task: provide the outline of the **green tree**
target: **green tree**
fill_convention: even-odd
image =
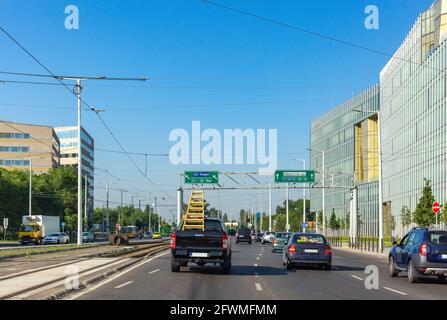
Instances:
[[[338,224],[337,217],[335,213],[335,209],[333,207],[331,214],[329,222],[329,227],[333,230],[337,230]]]
[[[419,226],[429,226],[435,223],[436,218],[431,208],[435,199],[433,195],[430,180],[424,179],[424,185],[421,198],[420,198],[415,211],[413,214],[413,221]]]
[[[402,206],[401,213],[401,222],[403,227],[407,227],[411,224],[413,220],[413,216],[411,212],[408,208],[407,206]]]

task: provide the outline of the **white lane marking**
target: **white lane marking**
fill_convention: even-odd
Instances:
[[[115,289],[118,289],[128,285],[134,282],[132,281],[128,281],[120,285],[116,286],[115,285]]]
[[[157,272],[161,270],[160,269],[156,269],[154,270],[149,272],[149,274],[152,274]]]
[[[256,260],[260,260],[259,256],[258,258],[257,256]]]
[[[363,278],[353,275],[350,276],[352,277],[359,280],[363,281]]]
[[[262,291],[262,287],[261,287],[260,283],[255,283],[256,290],[258,291]]]
[[[256,267],[259,265],[256,263],[253,265]]]
[[[397,293],[402,295],[406,295],[405,296],[409,294],[393,289],[388,287],[383,287],[383,289]]]
[[[255,277],[258,278],[259,277],[259,273],[257,272],[255,272]]]
[[[66,300],[74,300],[101,287],[106,284],[116,279],[133,270],[151,261],[167,254],[171,252],[169,250],[165,252],[146,260],[141,262],[126,270],[117,274],[102,282],[89,288],[87,288],[76,294],[65,299]]]

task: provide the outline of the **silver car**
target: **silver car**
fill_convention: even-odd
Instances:
[[[66,233],[62,232],[58,232],[60,233],[54,233],[49,235],[44,238],[44,244],[65,244],[69,243],[69,237]]]
[[[82,240],[84,243],[89,242],[93,242],[94,240],[94,234],[91,232],[83,232],[82,235]]]

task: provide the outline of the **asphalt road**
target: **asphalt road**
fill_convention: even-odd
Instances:
[[[269,245],[241,243],[237,245],[233,244],[232,272],[228,275],[221,274],[219,267],[211,266],[181,268],[182,272],[173,274],[170,270],[170,254],[166,252],[144,261],[125,272],[118,274],[99,284],[88,288],[71,298],[88,300],[103,299],[215,299],[219,300],[234,299],[252,299],[256,300],[269,299],[302,300],[309,299],[383,299],[387,300],[408,299],[447,299],[447,283],[432,279],[428,279],[421,283],[409,284],[404,274],[397,278],[390,278],[387,273],[387,259],[333,249],[333,271],[325,271],[314,268],[300,269],[288,271],[283,267],[280,253],[272,253]],[[379,269],[379,289],[366,289],[364,280],[367,276],[364,271],[367,265],[376,265]]]

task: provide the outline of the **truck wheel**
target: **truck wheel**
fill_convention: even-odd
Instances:
[[[179,272],[180,270],[180,263],[174,259],[171,259],[171,271],[174,272]]]
[[[221,263],[221,268],[223,273],[225,274],[229,274],[231,271],[231,259],[227,259],[222,265]]]
[[[118,236],[114,238],[114,244],[119,246],[120,245],[122,244],[122,238]]]

